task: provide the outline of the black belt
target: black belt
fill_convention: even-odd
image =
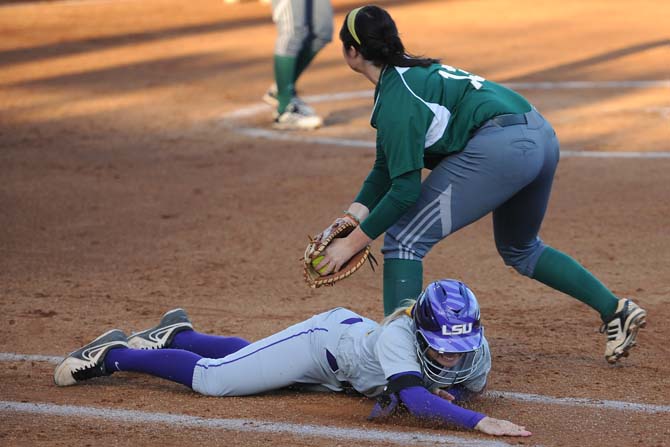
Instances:
[[[495,123],[501,127],[505,127],[515,125],[523,124],[527,124],[527,120],[525,114],[505,114],[499,115],[490,120]]]

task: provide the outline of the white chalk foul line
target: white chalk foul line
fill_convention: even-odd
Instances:
[[[558,405],[581,407],[587,407],[610,410],[628,411],[650,413],[670,413],[670,405],[660,405],[619,401],[582,398],[560,397],[556,397],[532,394],[502,391],[496,391],[488,390],[487,395],[494,397],[500,397],[518,401]],[[8,361],[12,362],[25,361],[40,361],[58,364],[64,357],[54,356],[32,355],[9,353],[0,353],[0,361]]]
[[[320,137],[301,135],[296,135],[291,133],[258,128],[249,128],[237,127],[234,129],[236,133],[254,138],[260,138],[281,141],[290,141],[314,144],[323,144],[347,147],[360,148],[375,148],[375,143],[369,141],[327,137]]]
[[[616,89],[621,88],[638,89],[657,88],[670,88],[670,80],[640,80],[638,81],[573,81],[551,82],[516,82],[504,83],[505,86],[514,89],[538,90],[551,89],[608,89],[612,88]]]
[[[47,362],[51,363],[56,364],[60,363],[64,357],[55,356],[35,355],[18,354],[10,353],[0,353],[0,361],[11,362],[28,361]]]
[[[664,80],[649,80],[627,81],[567,81],[545,82],[511,82],[503,83],[504,86],[513,89],[540,90],[553,89],[597,89],[620,88],[638,89],[659,88],[670,88],[670,79]],[[364,98],[372,98],[374,91],[372,90],[357,91],[318,95],[307,96],[303,98],[309,102],[337,101],[342,100]]]
[[[117,3],[121,0],[52,0],[47,2],[42,0],[37,0],[35,1],[30,1],[20,2],[14,3],[0,4],[0,8],[6,7],[7,8],[11,7],[28,6],[39,6],[43,8],[52,6],[67,5],[73,6],[74,5],[92,5],[104,3],[110,3],[114,2]],[[136,0],[122,0],[128,2]]]
[[[304,135],[296,135],[283,131],[276,131],[267,129],[243,127],[236,127],[235,132],[249,137],[280,141],[291,141],[309,144],[323,144],[355,148],[366,148],[375,149],[375,143],[371,141],[349,139],[328,137],[320,137]],[[561,150],[561,157],[606,158],[628,158],[661,159],[670,158],[670,152],[609,152],[605,151],[601,152],[583,151]]]
[[[471,439],[447,435],[435,435],[413,432],[404,432],[369,429],[343,428],[309,424],[298,424],[249,419],[204,418],[179,414],[160,413],[90,407],[6,401],[0,401],[0,411],[57,416],[93,418],[107,421],[140,424],[164,424],[173,427],[182,427],[226,430],[230,431],[281,434],[302,437],[314,437],[359,442],[380,442],[406,445],[437,444],[442,446],[489,447],[510,447],[506,442]]]
[[[670,413],[670,405],[658,405],[637,403],[621,401],[604,400],[584,398],[573,398],[569,397],[563,398],[543,396],[543,395],[519,393],[513,392],[489,391],[486,393],[493,397],[500,397],[507,398],[518,401],[572,406],[581,407],[587,407],[599,409],[607,409],[638,412],[649,413]]]
[[[263,103],[257,103],[233,111],[222,116],[223,122],[235,133],[249,137],[279,141],[291,141],[309,144],[371,149],[375,149],[375,142],[371,141],[307,135],[261,128],[241,126],[236,120],[252,117],[261,113],[270,111],[271,107]],[[539,89],[543,90],[554,89],[625,88],[670,88],[670,80],[651,80],[649,81],[576,81],[556,82],[506,83],[507,87],[519,89]],[[670,152],[602,152],[561,150],[561,157],[606,158],[632,158],[661,159],[670,158]],[[309,103],[331,102],[344,100],[373,98],[373,89],[356,91],[306,96],[302,99]]]

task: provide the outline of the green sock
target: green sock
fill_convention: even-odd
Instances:
[[[279,106],[277,111],[282,114],[293,97],[295,89],[294,86],[295,75],[297,67],[297,57],[274,55],[274,69],[275,81],[277,85]]]
[[[422,291],[422,284],[423,270],[421,261],[394,259],[389,259],[384,261],[383,284],[383,296],[384,312],[385,316],[391,314],[395,309],[399,307],[402,301],[406,299],[416,299]]]
[[[295,72],[294,79],[293,78],[294,84],[297,83],[297,80],[314,58],[318,52],[312,51],[311,48],[305,48],[298,54]]]
[[[571,296],[586,304],[599,312],[603,321],[615,313],[618,302],[618,298],[594,276],[578,262],[569,256],[550,247],[546,247],[538,261],[533,274],[534,279]]]

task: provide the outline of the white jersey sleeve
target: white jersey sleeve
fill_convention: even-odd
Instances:
[[[395,374],[407,372],[416,372],[421,374],[421,367],[416,354],[415,336],[412,322],[410,318],[403,316],[385,325],[382,332],[379,336],[374,349],[376,356],[387,379]]]

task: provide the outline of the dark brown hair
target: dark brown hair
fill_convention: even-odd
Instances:
[[[372,61],[377,66],[389,65],[402,67],[425,66],[440,62],[436,59],[413,56],[407,53],[401,40],[395,23],[387,11],[380,7],[373,5],[369,5],[361,8],[356,15],[354,22],[354,31],[360,41],[360,45],[352,35],[347,25],[349,14],[345,18],[339,35],[345,49],[352,47],[356,48],[366,60]]]

